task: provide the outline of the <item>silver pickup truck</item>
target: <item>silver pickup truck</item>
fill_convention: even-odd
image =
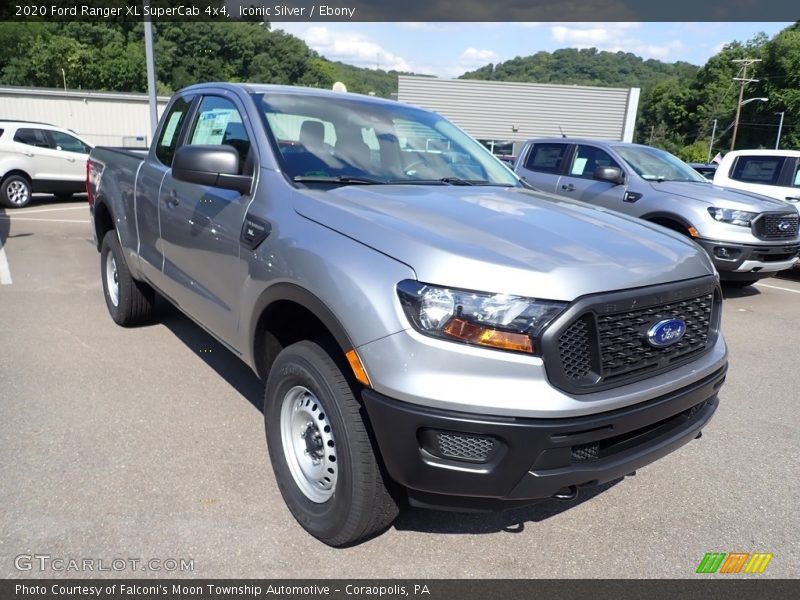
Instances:
[[[695,439],[715,412],[727,367],[727,350],[720,331],[721,297],[718,279],[707,255],[689,239],[650,223],[534,192],[472,138],[439,115],[399,103],[344,93],[259,85],[202,84],[177,92],[165,111],[148,155],[99,147],[92,151],[87,168],[88,189],[107,308],[115,322],[126,327],[151,319],[155,292],[167,298],[250,366],[265,382],[264,412],[268,449],[277,482],[290,511],[308,532],[332,546],[349,544],[375,534],[392,522],[404,497],[417,506],[491,509],[548,497],[575,498],[579,488],[620,478]]]
[[[524,147],[514,166],[516,173],[538,189],[644,219],[691,237],[708,252],[723,281],[745,286],[795,265],[800,254],[799,215],[794,206],[753,193],[728,189],[715,185],[674,156],[662,150],[644,145],[572,138],[549,138],[529,141]]]

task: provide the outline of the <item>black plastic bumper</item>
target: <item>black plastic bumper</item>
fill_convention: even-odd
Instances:
[[[800,255],[800,244],[790,242],[785,244],[767,245],[753,245],[733,243],[712,240],[696,239],[695,241],[705,249],[723,279],[749,279],[774,276],[775,271],[768,269],[770,263],[787,261]],[[758,270],[735,272],[746,261],[756,261],[764,265]],[[732,258],[720,258],[719,251],[729,254]]]
[[[381,454],[390,476],[409,490],[411,496],[421,493],[420,497],[445,495],[451,499],[424,503],[469,508],[472,504],[466,499],[516,501],[551,497],[573,486],[596,485],[619,478],[662,457],[695,438],[710,419],[718,406],[717,392],[725,380],[727,365],[714,373],[676,392],[630,407],[588,416],[557,419],[539,419],[487,416],[428,408],[394,400],[370,390],[364,390],[363,397]]]

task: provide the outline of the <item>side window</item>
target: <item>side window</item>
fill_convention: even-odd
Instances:
[[[21,128],[16,131],[13,139],[17,142],[32,146],[46,148],[50,148],[49,142],[43,130],[30,128]]]
[[[790,184],[794,187],[800,187],[800,161],[798,161],[798,163],[795,168],[795,172],[793,177],[792,178],[792,184]]]
[[[731,174],[731,179],[751,183],[771,185],[777,185],[779,176],[785,160],[785,157],[777,157],[748,155],[742,155],[737,160]]]
[[[53,142],[54,149],[71,152],[82,153],[88,153],[88,149],[85,144],[73,136],[58,131],[50,130],[49,133]]]
[[[227,145],[237,149],[240,158],[239,165],[239,173],[243,174],[251,145],[240,113],[233,102],[225,98],[217,96],[205,96],[201,103],[188,141],[188,145]]]
[[[191,98],[182,97],[175,101],[170,109],[169,113],[165,116],[166,120],[159,139],[156,144],[155,153],[159,161],[168,166],[171,166],[174,155],[177,145],[180,132],[191,104]]]
[[[552,143],[543,143],[541,144],[535,144],[528,154],[525,164],[525,168],[534,171],[549,173],[559,173],[561,169],[566,154],[569,147],[568,144]]]
[[[595,170],[599,167],[620,167],[604,150],[591,146],[579,145],[571,166],[569,172],[570,176],[592,179]]]

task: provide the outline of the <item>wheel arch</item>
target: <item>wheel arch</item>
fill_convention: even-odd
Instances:
[[[682,217],[674,213],[666,212],[654,212],[642,216],[641,218],[649,222],[661,225],[667,228],[685,235],[690,235],[689,229],[693,225]]]
[[[93,225],[96,241],[96,245],[99,252],[104,237],[107,232],[115,228],[115,223],[113,215],[104,197],[96,197],[93,212]]]
[[[277,352],[282,348],[296,341],[325,338],[341,351],[341,359],[350,350],[355,347],[344,326],[327,305],[313,293],[297,284],[282,282],[271,286],[261,294],[254,307],[251,331],[248,345],[256,373],[265,380]],[[273,347],[276,340],[279,344],[278,348]]]

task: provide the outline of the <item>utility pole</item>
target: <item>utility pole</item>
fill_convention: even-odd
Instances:
[[[737,135],[741,108],[743,100],[744,88],[747,83],[757,82],[757,79],[747,78],[747,68],[757,62],[761,62],[761,59],[746,58],[733,60],[732,62],[741,64],[741,77],[735,77],[733,81],[739,81],[740,89],[737,104],[732,138],[730,150],[734,151]]]

